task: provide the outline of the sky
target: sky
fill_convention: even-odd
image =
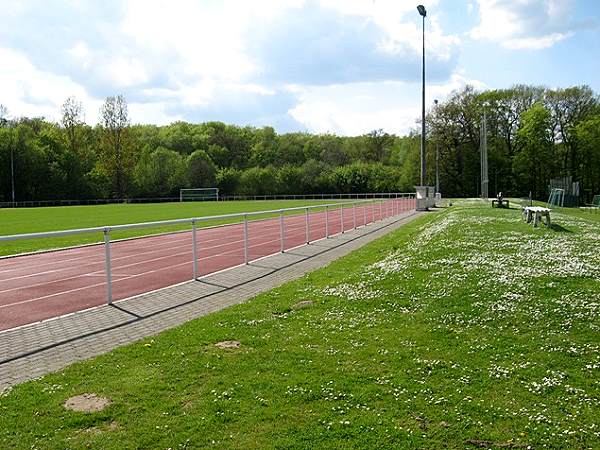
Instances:
[[[100,106],[107,96],[124,95],[128,103],[131,122],[162,125],[176,121],[203,122],[216,120],[243,126],[272,126],[280,133],[299,131],[356,136],[377,129],[404,135],[417,126],[421,105],[422,19],[416,8],[418,2],[393,0],[0,0],[0,103],[8,109],[9,117],[40,116],[59,122],[65,98],[75,96],[84,106],[86,123],[98,122]],[[553,88],[587,84],[600,93],[600,0],[423,0],[428,13],[425,22],[427,107],[469,84],[480,90],[506,88],[519,83],[542,85]]]

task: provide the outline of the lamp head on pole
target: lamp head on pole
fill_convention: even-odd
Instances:
[[[426,17],[426,10],[424,6],[422,5],[418,5],[417,8],[418,11],[421,16]]]
[[[434,99],[434,103],[437,107],[438,103],[438,100],[436,99]]]

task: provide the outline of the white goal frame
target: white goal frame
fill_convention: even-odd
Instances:
[[[180,190],[180,202],[189,201],[219,200],[219,188],[185,188]]]
[[[554,206],[559,207],[564,207],[565,190],[563,189],[557,188],[553,188],[551,191],[548,201],[547,206],[548,207]]]

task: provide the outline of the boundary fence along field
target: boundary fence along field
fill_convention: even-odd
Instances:
[[[218,199],[213,197],[200,199],[197,201],[235,201],[258,200],[327,200],[346,199],[350,200],[355,199],[395,198],[400,193],[357,193],[329,194],[320,193],[316,194],[284,194],[262,195],[219,195]],[[32,200],[12,202],[0,202],[0,208],[25,207],[78,206],[129,203],[158,203],[181,202],[181,196],[177,197],[134,198],[108,199],[52,200]],[[401,195],[408,195],[406,192]]]
[[[399,215],[415,209],[415,194],[394,194],[384,198],[366,199],[274,210],[171,220],[164,221],[7,236],[0,236],[0,242],[41,238],[56,238],[69,235],[99,233],[103,236],[103,243],[28,255],[19,255],[0,259],[0,330],[119,300],[201,277],[210,273],[240,265],[322,239],[359,228],[379,220]],[[112,241],[111,233],[122,230],[158,227],[186,224],[190,226],[189,230],[138,238]],[[230,224],[207,227],[199,227],[202,222],[233,220]]]

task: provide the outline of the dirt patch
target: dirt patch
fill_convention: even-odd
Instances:
[[[241,347],[241,343],[238,341],[232,340],[228,340],[230,341],[222,341],[215,344],[216,347],[222,349],[237,349]]]
[[[313,305],[315,303],[311,300],[303,300],[293,305],[292,308],[293,310],[297,310],[307,308]]]
[[[105,432],[114,431],[118,430],[120,427],[118,423],[113,421],[106,426],[96,427],[92,427],[82,430],[81,429],[81,433],[89,435],[97,435],[101,434]]]
[[[103,397],[93,394],[84,393],[70,398],[65,401],[64,406],[67,409],[78,412],[85,412],[87,413],[103,411],[107,406],[111,404],[111,400],[109,398]]]
[[[492,447],[501,448],[519,449],[526,448],[530,448],[529,444],[521,444],[510,442],[498,442],[483,440],[470,439],[465,441],[465,443],[476,447],[483,448],[488,448]]]

